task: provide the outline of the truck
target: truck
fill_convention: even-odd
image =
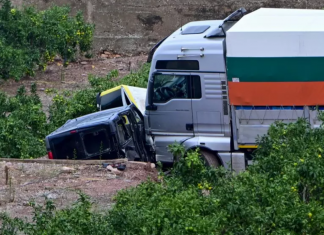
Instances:
[[[151,137],[155,152],[155,160],[165,163],[171,163],[175,160],[167,147],[175,141],[185,146],[186,150],[199,148],[206,163],[211,166],[223,166],[238,172],[253,164],[253,153],[257,146],[257,139],[267,133],[270,126],[277,121],[288,123],[294,122],[300,118],[306,118],[315,129],[321,124],[317,117],[318,111],[324,104],[323,92],[324,88],[324,10],[282,9],[261,8],[248,14],[244,8],[240,8],[223,20],[196,21],[185,24],[153,47],[148,57],[151,64],[146,96],[144,118],[146,135]]]

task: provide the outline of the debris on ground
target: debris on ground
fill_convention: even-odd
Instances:
[[[75,169],[70,167],[64,167],[66,166],[62,167],[61,172],[64,173],[72,173],[76,170]]]
[[[106,167],[110,166],[114,168],[116,168],[121,171],[125,170],[126,166],[126,164],[122,163],[117,163],[113,164],[107,163],[102,163],[103,168],[108,168]]]
[[[110,165],[107,166],[107,170],[108,170],[116,174],[116,175],[120,175],[124,173],[123,172],[118,170],[118,169],[115,168]]]

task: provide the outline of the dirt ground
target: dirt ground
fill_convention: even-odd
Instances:
[[[36,73],[35,77],[26,77],[17,82],[11,79],[6,81],[0,80],[0,91],[3,91],[10,95],[15,95],[18,88],[23,84],[28,90],[32,83],[36,82],[38,87],[38,94],[40,97],[43,104],[44,111],[47,112],[52,99],[53,95],[48,95],[45,91],[46,89],[65,90],[77,90],[89,86],[88,79],[88,75],[105,76],[112,70],[117,69],[119,72],[120,78],[128,74],[132,71],[135,71],[143,65],[147,61],[147,56],[143,55],[128,57],[120,57],[120,55],[112,55],[107,58],[102,58],[100,57],[89,60],[84,59],[74,63],[70,63],[64,70],[62,66],[62,61],[58,60],[48,65],[48,66],[45,72],[41,71]]]
[[[138,185],[149,177],[153,180],[157,180],[157,170],[144,164],[138,164],[127,162],[125,170],[117,174],[112,172],[100,165],[72,165],[29,163],[20,163],[0,162],[0,212],[6,212],[12,217],[25,218],[30,219],[33,211],[29,204],[30,200],[38,204],[43,204],[46,197],[54,201],[58,209],[62,209],[72,205],[77,199],[79,190],[90,196],[94,204],[94,209],[98,212],[107,211],[113,204],[112,197],[117,191]],[[5,166],[9,167],[9,178],[8,185],[6,185]],[[75,169],[67,173],[65,167],[67,167]]]

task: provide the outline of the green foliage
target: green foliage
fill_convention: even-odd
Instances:
[[[172,169],[172,176],[180,180],[186,185],[196,185],[211,175],[215,176],[215,179],[213,179],[213,183],[217,179],[216,175],[221,172],[216,173],[215,169],[210,168],[210,169],[206,168],[204,160],[201,158],[200,151],[198,148],[194,150],[190,150],[186,152],[184,146],[177,143],[175,143],[168,146],[169,151],[174,155],[177,160]]]
[[[65,67],[70,61],[74,60],[77,52],[86,53],[91,49],[94,27],[92,24],[85,23],[83,16],[80,11],[75,17],[70,16],[70,8],[54,6],[46,10],[40,11],[33,7],[25,7],[21,10],[17,9],[13,7],[10,0],[0,0],[1,7],[0,12],[0,78],[4,79],[13,78],[18,80],[25,75],[33,75],[34,71],[37,66],[42,69],[46,69],[47,63],[53,61],[55,55],[59,55],[63,58]]]
[[[145,63],[138,71],[134,72],[132,72],[121,79],[117,81],[116,79],[119,75],[118,70],[114,70],[109,73],[106,77],[102,77],[90,76],[89,78],[89,82],[92,88],[97,92],[105,91],[106,90],[115,87],[119,85],[126,85],[145,88],[147,87],[148,78],[149,74],[150,67],[150,63]]]
[[[52,201],[47,200],[44,206],[40,206],[30,203],[34,210],[33,223],[30,223],[20,219],[12,219],[4,214],[0,214],[0,221],[2,221],[2,226],[0,229],[0,234],[9,235],[21,234],[32,235],[55,234],[78,235],[98,234],[99,235],[109,234],[108,222],[103,215],[96,214],[91,211],[91,203],[86,195],[81,194],[79,199],[72,207],[63,210],[57,211]]]
[[[168,147],[168,151],[172,153],[174,157],[176,162],[179,162],[177,161],[181,160],[182,156],[186,155],[185,154],[185,150],[184,146],[183,146],[179,144],[175,141],[174,143],[169,145]]]
[[[322,156],[324,147],[324,127],[313,129],[304,120],[300,120],[296,123],[290,124],[277,123],[270,128],[267,136],[262,137],[259,141],[259,147],[255,153],[256,164],[243,172],[236,174],[223,168],[215,169],[205,167],[199,154],[199,150],[193,150],[185,153],[184,148],[176,143],[168,148],[180,159],[173,167],[170,175],[160,174],[160,182],[147,181],[134,188],[120,191],[115,197],[115,206],[106,215],[90,213],[90,204],[85,200],[78,206],[62,211],[57,211],[46,209],[41,212],[37,209],[35,213],[36,218],[34,223],[27,223],[23,221],[2,216],[2,234],[15,234],[18,230],[28,234],[36,234],[40,231],[50,234],[148,234],[220,234],[320,234],[324,234],[323,181],[324,164]]]
[[[131,86],[141,87],[146,88],[147,86],[150,68],[150,63],[146,63],[145,65],[140,68],[140,70],[134,73],[132,72],[124,77],[119,83],[119,84],[123,84]]]
[[[310,124],[300,119],[296,124],[285,124],[279,123],[269,129],[269,135],[265,137],[260,141],[262,147],[257,150],[256,160],[261,159],[262,164],[258,164],[255,169],[260,173],[267,174],[269,178],[277,178],[282,179],[290,185],[292,190],[296,192],[300,197],[301,200],[307,203],[314,200],[323,205],[324,201],[323,188],[324,190],[324,163],[322,159],[324,144],[324,136],[323,125],[321,128],[311,129]],[[269,156],[266,158],[263,156]],[[283,164],[278,164],[279,162]]]
[[[164,177],[161,183],[148,182],[141,185],[136,188],[120,192],[116,198],[117,203],[115,208],[110,212],[110,220],[117,234],[129,233],[134,234],[320,234],[324,233],[323,182],[324,163],[322,159],[324,128],[312,129],[304,120],[300,120],[296,123],[290,124],[278,123],[270,128],[268,135],[259,140],[259,148],[255,153],[256,165],[237,175],[222,168],[216,170],[205,168],[196,151],[189,152],[185,158],[184,152],[179,145],[173,145],[169,147],[177,155],[183,155],[174,167],[171,177]],[[123,226],[116,226],[122,220]]]
[[[15,97],[7,97],[4,93],[0,93],[0,157],[17,158],[29,158],[37,156],[42,156],[46,154],[46,151],[44,143],[44,136],[47,134],[48,128],[45,114],[42,110],[42,105],[39,98],[36,93],[36,86],[34,83],[31,88],[31,94],[27,95],[24,87],[19,88]]]
[[[54,130],[59,127],[63,125],[67,120],[79,117],[87,114],[92,113],[97,111],[96,106],[96,93],[94,89],[88,88],[89,89],[80,90],[71,94],[63,94],[65,93],[55,95],[52,101],[52,105],[50,107],[50,117],[49,117],[51,125],[51,129]]]

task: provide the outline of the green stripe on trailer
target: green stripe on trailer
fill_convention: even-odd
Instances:
[[[324,81],[324,57],[282,57],[278,58],[268,57],[267,58],[261,57],[256,57],[252,58],[246,57],[227,57],[227,75],[229,81],[233,81],[233,78],[238,78],[240,82],[295,82],[318,81]]]

